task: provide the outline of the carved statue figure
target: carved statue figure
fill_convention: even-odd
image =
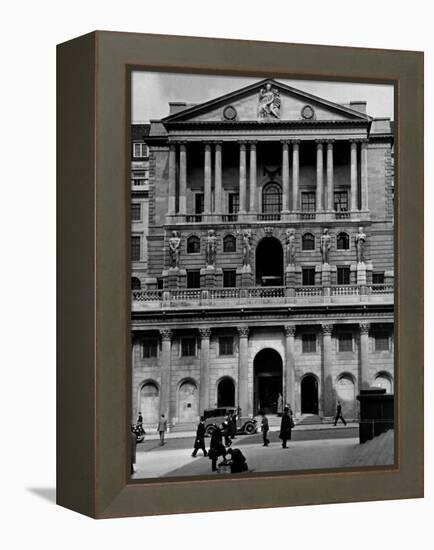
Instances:
[[[271,118],[280,119],[280,108],[281,104],[280,95],[279,91],[275,88],[272,88],[269,82],[265,87],[260,90],[259,96],[258,117],[264,119]]]
[[[250,266],[251,262],[251,258],[252,240],[251,230],[245,229],[243,232],[243,266]]]
[[[215,235],[215,231],[211,228],[208,232],[206,248],[206,265],[209,266],[214,266],[216,258],[216,243],[217,239]]]
[[[286,230],[286,240],[287,264],[290,265],[294,265],[295,263],[295,233],[294,229],[291,228]]]
[[[179,263],[181,244],[181,239],[178,235],[178,231],[172,231],[172,235],[169,239],[168,243],[169,243],[170,267],[175,268],[179,268]]]
[[[363,227],[359,227],[355,239],[356,244],[356,248],[357,262],[362,264],[365,260],[365,251],[366,235],[363,230]]]
[[[331,238],[329,234],[328,233],[328,229],[324,227],[320,240],[320,249],[322,257],[322,263],[324,264],[328,264],[329,262],[329,253],[331,246]]]

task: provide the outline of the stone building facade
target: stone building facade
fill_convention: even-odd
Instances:
[[[146,425],[154,425],[162,412],[173,426],[195,422],[204,409],[217,406],[240,406],[243,414],[256,415],[260,409],[275,414],[279,402],[290,403],[296,416],[317,415],[324,420],[332,417],[339,399],[348,418],[357,418],[357,394],[362,388],[380,384],[393,393],[394,248],[393,243],[393,128],[390,119],[374,119],[367,114],[365,101],[339,105],[269,79],[200,104],[172,103],[168,117],[132,128],[135,142],[147,145],[149,176],[145,191],[132,187],[132,203],[141,202],[141,217],[132,216],[132,416],[141,410]]]

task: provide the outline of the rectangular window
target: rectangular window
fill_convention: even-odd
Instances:
[[[373,274],[373,278],[372,280],[373,284],[384,284],[384,272],[374,272]]]
[[[200,270],[187,270],[187,288],[200,288]]]
[[[352,333],[348,332],[349,333],[343,333],[339,334],[338,339],[338,348],[339,352],[352,352],[353,350],[353,340]]]
[[[340,285],[349,285],[350,283],[350,268],[348,267],[338,267],[337,270],[337,284]]]
[[[304,212],[315,212],[316,208],[316,201],[315,192],[302,192],[301,195],[301,210]]]
[[[158,344],[157,340],[145,340],[143,344],[143,356],[144,358],[148,358],[157,357]]]
[[[182,338],[181,341],[181,354],[183,357],[188,356],[195,356],[196,354],[196,339],[194,338]]]
[[[195,196],[195,213],[198,214],[202,214],[204,211],[204,194],[202,193],[196,193]]]
[[[131,220],[134,221],[140,221],[141,219],[141,204],[139,203],[132,203],[131,206]]]
[[[236,287],[236,270],[234,269],[225,269],[227,270],[223,270],[223,286],[226,287]]]
[[[314,286],[315,284],[315,268],[313,267],[303,267],[302,270],[302,282],[303,286]]]
[[[133,143],[133,157],[136,158],[141,158],[147,156],[147,148],[146,144],[142,143]]]
[[[228,213],[230,214],[234,214],[238,213],[239,209],[239,194],[237,193],[229,193],[228,196]]]
[[[233,355],[233,337],[228,336],[230,337],[220,337],[219,340],[219,355]]]
[[[375,337],[375,351],[389,351],[390,347],[389,342],[389,335],[387,332],[383,331],[381,332],[377,332],[374,337]]]
[[[315,353],[316,351],[316,334],[314,333],[310,333],[308,334],[303,334],[302,337],[302,352],[305,353]]]
[[[135,262],[136,261],[140,261],[141,257],[140,250],[140,240],[141,242],[140,236],[134,235],[131,238],[131,261]]]
[[[347,191],[338,191],[334,192],[334,210],[337,212],[347,212],[348,210],[348,195]]]

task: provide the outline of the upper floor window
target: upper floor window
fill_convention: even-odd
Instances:
[[[134,221],[140,221],[141,219],[141,204],[139,203],[132,203],[131,206],[131,220]]]
[[[145,340],[143,343],[143,356],[144,358],[148,358],[157,357],[158,353],[158,341],[155,339],[148,339],[150,340]]]
[[[200,288],[200,270],[187,270],[187,288]]]
[[[223,287],[236,287],[236,270],[234,269],[224,269],[223,272]]]
[[[372,276],[372,283],[375,284],[384,284],[385,280],[385,277],[384,272],[374,272]]]
[[[316,334],[314,333],[309,333],[307,334],[303,334],[302,337],[302,352],[305,353],[315,353],[316,351]]]
[[[348,250],[350,244],[349,235],[343,232],[338,234],[337,239],[337,249],[344,250]]]
[[[341,352],[352,352],[353,350],[353,336],[351,332],[343,332],[338,335],[338,351]]]
[[[131,280],[131,289],[134,290],[140,290],[141,288],[141,284],[140,279],[139,279],[136,277],[132,277]]]
[[[182,338],[181,341],[181,354],[183,357],[186,356],[195,356],[196,354],[196,339],[194,338]]]
[[[196,236],[193,235],[188,238],[187,243],[187,253],[199,253],[200,251],[200,239]]]
[[[350,268],[348,267],[337,267],[337,284],[340,285],[349,285],[350,283]]]
[[[303,267],[302,270],[302,282],[303,286],[314,286],[315,284],[315,268],[313,267]]]
[[[302,250],[314,250],[315,248],[315,238],[313,234],[309,233],[305,233],[302,237]]]
[[[140,236],[134,234],[131,238],[131,259],[133,262],[136,261],[140,261],[141,257],[140,250],[141,241]]]
[[[219,340],[219,355],[233,355],[233,337],[231,336],[226,336],[224,337],[220,337]]]
[[[204,211],[204,194],[202,193],[196,193],[195,196],[195,214],[202,214]]]
[[[226,235],[223,240],[223,251],[226,252],[235,252],[236,250],[236,240],[234,236],[232,235]]]
[[[348,210],[348,195],[347,191],[335,191],[334,194],[334,210],[337,212],[347,212]]]
[[[389,351],[390,347],[390,340],[389,333],[385,331],[378,331],[380,332],[376,332],[374,336],[375,340],[375,351]]]
[[[262,192],[262,213],[280,213],[282,209],[282,194],[280,186],[273,182],[265,185]]]
[[[228,213],[230,214],[234,214],[238,213],[239,209],[239,194],[237,193],[229,193],[228,196]]]
[[[144,157],[148,155],[148,149],[146,144],[144,143],[133,143],[133,157],[135,158],[139,158]]]
[[[302,192],[301,195],[301,210],[304,212],[315,212],[316,208],[316,201],[315,192]]]

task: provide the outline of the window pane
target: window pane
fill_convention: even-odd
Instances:
[[[132,277],[131,280],[131,289],[134,290],[140,290],[141,288],[141,284],[140,280],[136,277]]]
[[[308,233],[302,236],[302,249],[305,250],[314,250],[315,248],[315,239],[314,235]]]
[[[280,213],[282,208],[282,202],[281,189],[279,185],[272,183],[265,185],[263,190],[262,199],[262,209],[263,213]]]
[[[316,351],[316,335],[314,334],[306,334],[302,335],[302,352],[305,353],[315,353]]]
[[[334,193],[334,207],[335,211],[340,212],[344,212],[348,211],[348,195],[347,191],[340,191]]]
[[[192,236],[188,239],[187,244],[187,253],[199,253],[200,251],[200,240],[197,236]]]
[[[338,267],[337,270],[337,284],[342,285],[350,284],[350,268],[346,267]]]
[[[384,284],[384,273],[382,272],[376,272],[378,273],[373,273],[373,284]]]
[[[343,333],[338,336],[339,347],[339,352],[346,352],[350,351],[350,353],[353,349],[352,344],[352,334],[350,333]]]
[[[237,213],[238,213],[239,209],[239,194],[237,193],[230,193],[228,197],[228,213],[232,214]]]
[[[302,268],[302,284],[305,286],[314,286],[315,284],[315,268],[309,267],[307,268]]]
[[[379,332],[375,334],[375,350],[378,351],[389,351],[389,334],[386,332]]]
[[[303,212],[313,212],[316,210],[315,197],[315,193],[313,192],[302,192],[301,195],[301,208]]]
[[[236,287],[236,270],[223,270],[223,286],[226,287]]]
[[[143,357],[146,358],[157,357],[157,349],[158,345],[156,340],[148,340],[143,343]]]
[[[196,351],[195,349],[197,347],[195,346],[196,342],[194,338],[183,338],[181,341],[181,352],[182,356],[194,356]]]
[[[223,244],[223,248],[224,252],[235,252],[236,250],[236,240],[234,236],[230,235],[229,235],[224,238]]]
[[[204,210],[204,194],[202,193],[196,193],[195,198],[195,213],[198,214],[202,214]]]
[[[132,236],[131,239],[131,257],[132,261],[140,261],[140,236]]]
[[[233,338],[231,337],[221,337],[219,340],[219,354],[222,355],[233,355]]]
[[[337,248],[340,249],[349,249],[349,238],[348,234],[344,233],[340,233],[337,237]]]
[[[190,288],[200,288],[200,271],[198,270],[187,270],[187,287]]]
[[[132,203],[131,208],[131,220],[134,221],[140,221],[141,217],[141,204],[139,203]]]

